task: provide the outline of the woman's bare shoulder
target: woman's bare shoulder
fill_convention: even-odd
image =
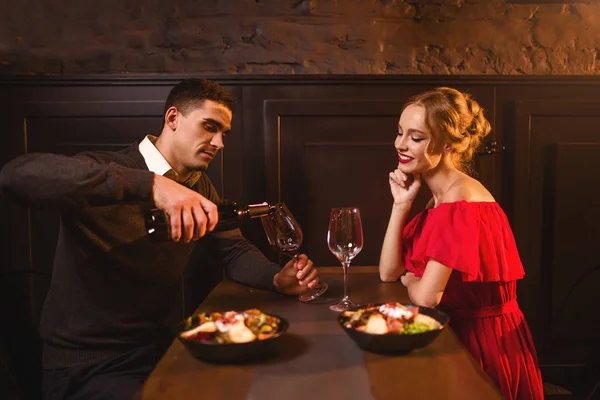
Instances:
[[[489,191],[477,180],[471,177],[465,175],[464,177],[456,181],[448,190],[444,195],[443,202],[455,202],[459,201],[476,202],[494,202],[495,200]]]

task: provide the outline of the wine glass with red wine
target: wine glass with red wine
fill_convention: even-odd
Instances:
[[[271,212],[267,215],[261,217],[261,221],[270,246],[281,254],[297,259],[303,239],[303,234],[300,226],[284,203],[278,203],[271,207]],[[320,282],[318,286],[310,289],[298,296],[299,300],[305,302],[311,301],[324,293],[328,287],[326,283]]]

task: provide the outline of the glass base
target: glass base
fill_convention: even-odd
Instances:
[[[303,302],[308,302],[315,299],[320,296],[327,290],[328,286],[328,284],[324,282],[320,282],[319,287],[311,289],[304,293],[299,295],[298,299]]]
[[[358,308],[359,306],[358,304],[354,302],[349,298],[344,298],[338,303],[330,306],[329,308],[334,311],[339,312],[345,311],[351,309]]]

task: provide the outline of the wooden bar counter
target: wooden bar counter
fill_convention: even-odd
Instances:
[[[428,399],[493,400],[502,398],[489,379],[478,367],[450,329],[446,329],[430,346],[402,356],[381,355],[363,351],[347,336],[337,322],[337,314],[327,307],[341,299],[343,291],[341,267],[320,267],[320,277],[331,286],[322,297],[310,303],[302,303],[295,297],[249,288],[228,280],[221,282],[198,308],[202,311],[223,311],[256,308],[285,317],[290,323],[288,332],[280,339],[278,355],[260,362],[237,365],[216,365],[197,360],[186,350],[179,340],[175,340],[144,385],[141,398],[145,400],[226,399],[261,400],[265,399],[304,400],[337,399],[345,400],[358,399]],[[382,283],[379,279],[376,267],[351,267],[349,273],[351,298],[359,304],[393,301],[408,302],[407,290],[399,283]]]

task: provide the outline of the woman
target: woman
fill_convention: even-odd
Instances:
[[[381,280],[388,282],[400,280],[407,288],[412,302],[418,305],[442,309],[450,315],[453,330],[483,369],[488,373],[506,399],[543,399],[541,375],[533,342],[526,322],[516,300],[516,281],[525,275],[507,218],[492,196],[481,183],[468,175],[468,165],[481,140],[491,129],[480,106],[469,96],[454,89],[441,87],[415,96],[406,103],[401,114],[395,146],[399,159],[398,168],[388,176],[394,203],[382,250],[379,269]],[[433,195],[428,207],[407,224],[407,218],[413,202],[423,182],[430,188]]]

